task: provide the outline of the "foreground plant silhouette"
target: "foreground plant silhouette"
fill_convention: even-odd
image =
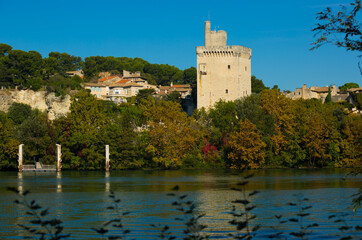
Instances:
[[[228,234],[235,239],[251,239],[256,236],[256,232],[260,227],[259,223],[254,226],[251,226],[251,221],[255,219],[256,215],[251,212],[256,206],[252,204],[251,197],[259,193],[259,191],[255,191],[247,193],[246,187],[249,182],[249,179],[253,177],[253,173],[244,177],[242,182],[237,183],[237,187],[231,189],[240,193],[241,193],[241,198],[235,200],[231,202],[234,204],[230,213],[233,218],[229,223],[236,227],[237,232],[233,234]]]
[[[188,194],[182,195],[178,194],[179,187],[175,186],[172,190],[174,192],[166,195],[175,197],[177,199],[171,205],[176,206],[176,210],[180,211],[184,215],[179,218],[174,219],[185,223],[186,229],[182,232],[186,235],[184,239],[188,240],[191,239],[196,239],[198,240],[210,238],[205,234],[201,232],[208,226],[200,224],[199,220],[206,215],[204,214],[196,214],[196,206],[194,202],[190,200],[187,200]]]
[[[110,193],[109,197],[112,201],[111,205],[107,207],[107,209],[112,210],[113,210],[115,214],[114,218],[104,223],[101,227],[97,228],[90,228],[99,234],[103,237],[111,240],[112,239],[126,239],[127,234],[130,234],[130,230],[129,229],[125,229],[123,224],[122,221],[122,217],[126,216],[127,215],[131,213],[127,211],[123,212],[122,213],[119,207],[119,203],[122,201],[118,198],[117,198],[113,191],[110,191]],[[120,230],[122,234],[121,235],[117,235],[109,234],[110,230],[110,227]]]
[[[282,225],[288,222],[298,224],[299,229],[296,231],[290,232],[289,235],[292,235],[292,237],[302,239],[302,240],[307,239],[306,237],[312,233],[312,228],[320,226],[316,223],[308,224],[306,224],[306,219],[304,218],[310,215],[307,210],[312,208],[312,206],[306,204],[309,200],[308,198],[304,198],[302,194],[296,194],[294,195],[296,198],[296,202],[289,202],[288,205],[297,208],[297,212],[294,217],[285,219],[282,218],[282,215],[275,215],[275,217],[278,221],[278,225],[275,227],[271,227],[277,232],[275,233],[270,235],[269,238],[282,239],[288,239],[287,235],[289,234],[288,233],[278,230],[281,226]]]
[[[27,210],[25,214],[33,218],[29,220],[29,225],[17,224],[22,228],[34,237],[25,237],[27,238],[31,238],[43,240],[47,239],[52,240],[66,239],[70,237],[70,234],[63,234],[64,227],[62,225],[62,221],[56,218],[50,219],[47,218],[49,212],[49,208],[45,209],[39,204],[35,200],[29,201],[26,197],[31,191],[27,191],[21,192],[13,187],[7,187],[8,190],[16,193],[20,197],[14,201],[16,204],[24,206]]]
[[[309,216],[311,214],[307,212],[307,210],[312,208],[312,206],[306,204],[309,200],[308,198],[304,198],[302,194],[297,194],[293,196],[297,197],[296,198],[296,203],[288,203],[288,205],[297,207],[298,211],[295,218],[289,218],[288,221],[298,223],[299,227],[299,231],[296,231],[289,233],[293,236],[302,239],[306,239],[305,237],[311,234],[312,232],[312,228],[320,226],[316,223],[306,225],[305,221],[306,223],[305,217]]]

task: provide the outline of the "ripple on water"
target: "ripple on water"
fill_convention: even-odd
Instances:
[[[114,190],[121,200],[120,206],[122,210],[131,211],[130,215],[124,217],[125,227],[131,229],[130,238],[149,239],[159,234],[159,230],[153,228],[149,224],[169,225],[177,234],[181,234],[183,227],[183,223],[176,221],[174,217],[182,217],[171,204],[175,199],[166,195],[175,184],[180,186],[179,194],[187,194],[189,199],[193,200],[197,206],[197,214],[207,214],[201,221],[209,227],[204,231],[216,239],[225,239],[227,234],[234,231],[234,227],[229,225],[231,201],[240,198],[239,192],[229,190],[240,180],[239,176],[231,175],[229,171],[123,171],[121,172],[112,172],[108,175],[101,172],[64,172],[60,175],[52,174],[34,174],[0,173],[0,238],[17,239],[22,239],[24,232],[16,225],[25,222],[30,218],[24,215],[25,209],[12,203],[15,196],[5,190],[5,186],[12,186],[23,189],[30,189],[32,193],[29,197],[35,199],[44,206],[50,207],[52,216],[62,219],[67,230],[72,233],[72,238],[81,239],[95,239],[99,237],[89,228],[97,227],[115,215],[105,208],[111,203],[108,197],[110,190]],[[310,214],[304,223],[312,223],[317,222],[320,226],[314,231],[310,239],[335,239],[340,225],[327,218],[331,215],[340,212],[351,212],[351,196],[362,184],[362,177],[354,177],[341,182],[345,172],[342,170],[288,170],[268,170],[252,171],[255,175],[251,180],[246,191],[259,190],[259,194],[252,198],[252,202],[257,206],[253,212],[259,217],[252,223],[260,223],[263,227],[258,233],[257,239],[266,239],[269,234],[274,231],[270,228],[276,225],[275,215],[280,214],[288,218],[296,214],[297,210],[286,203],[296,201],[295,194],[301,193],[310,200],[306,203],[311,205]],[[352,225],[361,224],[361,215],[359,211],[355,216],[348,217],[348,223]],[[289,223],[284,225],[280,229],[287,232],[298,230],[298,225]]]

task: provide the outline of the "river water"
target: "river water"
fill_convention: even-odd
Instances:
[[[193,170],[155,171],[114,171],[107,174],[103,172],[85,172],[65,171],[61,173],[32,173],[0,172],[0,239],[21,239],[27,234],[17,224],[26,224],[30,218],[24,214],[27,210],[12,201],[17,198],[16,194],[5,190],[8,186],[17,188],[21,191],[29,190],[32,192],[26,197],[30,200],[34,199],[43,206],[50,208],[50,217],[56,217],[64,221],[65,233],[71,233],[71,239],[99,239],[99,235],[89,228],[98,228],[106,221],[114,218],[114,213],[106,208],[112,203],[109,197],[110,191],[114,191],[121,200],[119,204],[121,211],[128,211],[131,213],[123,217],[124,227],[132,231],[126,236],[137,239],[156,239],[160,231],[149,224],[169,225],[175,236],[180,237],[184,227],[183,223],[174,219],[184,216],[171,205],[175,198],[167,195],[175,185],[179,186],[178,195],[188,194],[186,200],[192,200],[197,205],[196,214],[206,214],[199,222],[208,226],[205,231],[211,238],[220,239],[226,239],[228,233],[234,233],[236,229],[227,222],[231,220],[230,212],[232,207],[231,201],[242,198],[242,193],[232,190],[242,179],[239,172],[234,172],[223,170]],[[337,235],[343,234],[337,229],[343,224],[327,218],[331,215],[348,214],[345,218],[349,226],[362,225],[361,208],[353,216],[351,205],[351,195],[357,192],[362,183],[361,176],[348,177],[345,181],[343,178],[348,171],[343,169],[284,169],[282,170],[255,170],[243,174],[254,173],[247,186],[246,193],[256,190],[261,192],[249,198],[256,207],[252,212],[258,217],[251,224],[261,224],[261,229],[256,232],[256,239],[268,239],[268,235],[276,232],[272,228],[277,226],[275,215],[281,215],[285,218],[293,218],[298,211],[297,207],[288,205],[289,202],[296,202],[299,197],[310,199],[304,202],[304,206],[313,206],[306,211],[311,214],[305,217],[303,224],[319,223],[318,227],[313,228],[308,239],[338,239]],[[300,226],[292,221],[281,225],[278,229],[285,232],[284,236],[290,238],[289,232],[298,230]],[[359,232],[355,231],[347,234],[356,239],[362,236]],[[111,233],[118,234],[121,232],[116,230]]]

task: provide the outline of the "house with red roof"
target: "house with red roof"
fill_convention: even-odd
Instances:
[[[103,73],[99,75],[102,78],[99,78],[97,83],[85,83],[84,86],[85,88],[90,90],[91,94],[95,95],[98,99],[114,101],[115,103],[127,102],[127,98],[134,96],[136,96],[139,90],[152,88],[157,90],[157,86],[149,84],[146,78],[142,76],[140,72],[131,73],[125,70],[123,72],[123,76],[115,75],[111,76],[107,74],[108,72]]]

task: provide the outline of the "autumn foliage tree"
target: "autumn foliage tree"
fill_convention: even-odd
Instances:
[[[273,144],[273,148],[274,154],[278,155],[282,151],[286,149],[289,143],[289,140],[294,133],[294,128],[295,124],[294,117],[295,116],[293,112],[295,108],[294,108],[292,100],[287,98],[283,95],[276,89],[270,90],[265,90],[260,93],[261,97],[260,102],[260,106],[266,114],[268,114],[272,116],[274,120],[274,133],[271,137]]]
[[[231,151],[228,156],[231,160],[231,168],[259,168],[263,166],[264,162],[265,154],[264,149],[266,145],[261,139],[261,135],[254,124],[247,119],[240,121],[240,127],[238,131],[236,131],[230,135],[229,142],[231,149]]]
[[[362,140],[361,142],[362,136],[362,123],[361,116],[355,116],[351,115],[353,116],[348,116],[345,120],[344,127],[342,131],[343,135],[343,139],[342,144],[343,144],[342,153],[342,157],[341,161],[335,163],[335,167],[362,167]]]
[[[173,168],[182,166],[182,159],[195,150],[201,142],[202,138],[202,134],[199,129],[195,121],[184,112],[181,112],[181,108],[180,104],[170,101],[159,101],[157,104],[153,99],[143,102],[140,106],[148,120],[147,124],[149,139],[147,150],[152,156],[153,161],[160,167]]]

